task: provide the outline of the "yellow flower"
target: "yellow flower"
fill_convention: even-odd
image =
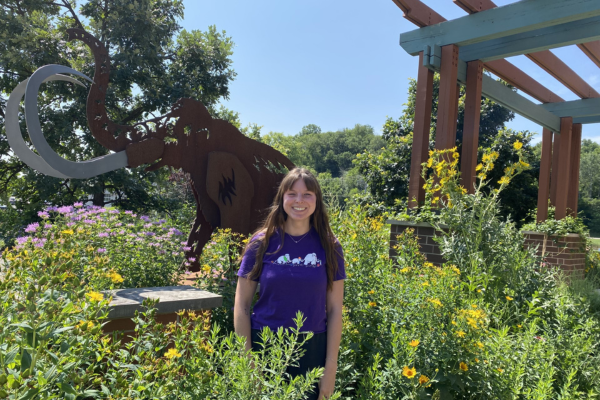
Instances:
[[[86,295],[91,301],[96,302],[102,301],[104,298],[103,294],[98,292],[89,292],[91,293],[87,293]]]
[[[484,348],[484,344],[481,342],[477,342],[476,345],[478,348],[482,349]]]
[[[441,301],[438,299],[427,299],[427,301],[431,302],[433,304],[437,307],[441,307],[442,305]]]
[[[468,365],[466,363],[462,362],[459,364],[459,368],[463,371],[467,371],[468,369]]]
[[[404,366],[403,369],[402,375],[408,378],[409,379],[413,379],[416,375],[416,370],[413,366],[413,368],[409,368],[408,366]]]
[[[479,307],[475,304],[472,304],[471,307],[475,309]]]
[[[202,266],[202,270],[207,273],[211,271],[211,267],[207,264],[205,264]]]
[[[513,145],[514,149],[519,150],[522,148],[523,144],[522,142],[521,144],[521,142],[517,140]]]
[[[368,294],[372,294],[371,295],[375,293],[375,291],[373,290],[368,291]]]
[[[476,167],[476,171],[480,171],[483,167],[483,166],[480,162]]]
[[[479,362],[478,358],[475,358],[474,360],[475,362]]]
[[[530,166],[529,164],[521,160],[519,162],[522,167],[526,168]]]
[[[368,303],[370,307],[374,307],[377,306],[376,302],[370,302]]]
[[[423,281],[422,286],[429,286],[429,283],[428,282],[424,282]]]
[[[434,264],[430,262],[425,262],[424,265],[424,267],[431,268],[435,267],[434,266]]]
[[[62,235],[63,234],[73,235],[74,234],[73,230],[69,229],[61,231]]]
[[[511,301],[513,300],[513,298],[509,296],[506,296],[506,300]]]
[[[518,328],[522,328],[522,325],[518,324],[517,326]]]
[[[405,273],[409,272],[409,268],[407,267],[405,267],[400,270],[401,273]]]
[[[430,379],[426,376],[425,375],[421,375],[419,378],[419,384],[423,385],[424,384],[428,382],[429,382]]]
[[[420,343],[420,341],[418,340],[413,340],[408,344],[413,347],[417,347]]]
[[[176,349],[172,348],[165,353],[165,357],[169,359],[176,358],[178,358],[182,356]]]
[[[114,284],[115,283],[120,283],[124,281],[124,280],[121,275],[116,272],[112,271],[114,272],[109,273],[108,276]]]
[[[501,185],[510,183],[510,178],[506,176],[504,176],[498,181],[499,185],[500,183]]]
[[[500,368],[497,368],[497,371],[500,373],[502,373],[504,370]]]
[[[461,330],[456,332],[456,336],[461,337],[459,338],[464,338],[466,335],[467,334],[463,331]]]
[[[481,174],[478,174],[478,176],[481,180],[485,180],[487,177],[487,175],[483,173],[479,173]]]

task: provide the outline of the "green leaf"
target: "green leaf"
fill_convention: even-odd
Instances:
[[[26,349],[22,349],[21,356],[21,372],[25,371],[31,367],[32,358],[28,351]]]
[[[33,388],[26,392],[23,396],[19,397],[19,400],[27,400],[32,398],[39,393],[39,388]]]
[[[57,383],[57,385],[63,392],[67,394],[75,395],[79,394],[77,392],[70,384],[66,383]]]
[[[9,326],[14,326],[22,328],[25,332],[29,333],[33,333],[34,330],[33,329],[29,324],[25,323],[15,323],[17,324],[12,324]]]

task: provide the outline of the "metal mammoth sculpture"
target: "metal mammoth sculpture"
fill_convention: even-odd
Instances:
[[[223,120],[212,118],[202,103],[188,98],[178,99],[169,114],[130,126],[115,124],[107,115],[104,102],[109,80],[109,55],[103,44],[90,34],[80,29],[68,29],[69,40],[80,39],[92,50],[95,61],[95,74],[93,80],[78,71],[59,65],[49,65],[39,68],[29,79],[22,82],[11,92],[6,109],[6,131],[11,149],[31,168],[54,177],[83,179],[121,168],[152,164],[145,169],[150,171],[167,166],[189,173],[193,190],[197,203],[197,215],[188,239],[188,245],[193,249],[187,254],[199,256],[215,228],[230,228],[235,232],[247,234],[254,230],[264,217],[263,211],[270,205],[285,170],[295,167],[291,161],[273,148],[244,136],[235,126]],[[38,117],[37,98],[40,85],[45,81],[56,80],[66,81],[85,86],[79,81],[64,74],[80,76],[91,82],[86,106],[88,124],[95,139],[103,146],[114,153],[84,162],[71,162],[55,153],[44,138]],[[32,144],[40,155],[35,154],[25,143],[20,132],[18,117],[19,107],[23,94],[27,127]]]

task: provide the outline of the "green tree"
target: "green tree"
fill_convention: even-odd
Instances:
[[[403,114],[397,119],[388,117],[383,127],[383,138],[387,142],[385,147],[378,155],[368,151],[360,155],[355,162],[361,174],[365,176],[368,184],[372,202],[381,203],[393,207],[397,199],[407,200],[412,146],[417,82],[411,78],[409,86],[409,96]],[[510,214],[514,220],[519,221],[526,217],[528,210],[535,207],[537,196],[537,178],[539,174],[539,162],[529,144],[531,139],[527,133],[519,133],[503,129],[504,124],[514,118],[514,113],[502,106],[484,97],[481,102],[481,112],[479,136],[479,148],[485,148],[494,145],[501,154],[497,164],[497,172],[493,173],[491,188],[496,186],[495,175],[501,176],[503,171],[500,166],[508,164],[511,160],[510,146],[518,139],[524,143],[525,151],[533,168],[517,178],[524,186],[519,188],[516,182],[502,192],[502,197],[509,200],[502,203],[502,212],[505,216]],[[434,79],[433,102],[430,133],[430,149],[434,148],[437,117],[437,104],[439,89],[439,75],[435,74]],[[460,93],[456,144],[460,154],[463,132],[464,108],[465,91],[462,87]],[[511,201],[519,198],[519,203]],[[482,154],[480,150],[479,160]],[[501,144],[497,144],[499,139]]]
[[[17,84],[30,76],[38,67],[48,64],[59,64],[69,66],[93,78],[94,61],[87,47],[80,41],[67,42],[66,28],[84,28],[105,45],[111,57],[110,82],[106,98],[106,108],[112,120],[118,123],[131,124],[166,113],[179,98],[190,97],[202,101],[214,114],[234,118],[236,113],[214,109],[220,99],[229,97],[229,84],[235,77],[231,60],[233,41],[212,25],[207,32],[182,30],[179,22],[183,17],[184,8],[181,0],[89,0],[85,1],[61,0],[56,2],[7,0],[0,6],[0,37],[0,104],[3,109],[8,96]],[[52,178],[31,170],[10,152],[4,131],[4,113],[0,117],[0,195],[5,199],[13,195],[17,200],[15,206],[21,213],[25,222],[34,218],[34,211],[40,209],[42,203],[62,204],[92,197],[96,205],[111,203],[138,210],[157,209],[168,210],[178,206],[177,196],[169,196],[169,170],[163,169],[149,173],[140,168],[115,171],[86,180]],[[43,85],[38,98],[42,128],[52,148],[66,158],[77,161],[105,155],[109,152],[94,140],[88,128],[85,109],[87,89],[63,83],[48,83]],[[115,193],[114,199],[105,198],[105,192]]]

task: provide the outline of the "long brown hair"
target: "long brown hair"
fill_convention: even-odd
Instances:
[[[285,235],[285,222],[288,214],[284,211],[283,202],[284,194],[301,178],[309,191],[315,192],[316,204],[315,210],[310,217],[310,226],[315,229],[318,234],[326,255],[327,288],[331,291],[335,276],[338,270],[338,265],[336,253],[341,255],[340,247],[330,227],[328,215],[325,206],[321,189],[316,177],[308,170],[304,168],[294,168],[283,178],[268,214],[263,224],[253,235],[241,257],[250,249],[256,249],[256,260],[252,269],[245,278],[250,279],[258,279],[262,273],[263,259],[271,237],[278,229],[281,240],[280,247],[271,254],[275,254],[283,247]]]

